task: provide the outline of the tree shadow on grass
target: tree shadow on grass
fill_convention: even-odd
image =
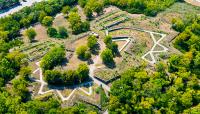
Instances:
[[[66,66],[69,61],[66,57],[62,62],[61,65],[62,66]]]
[[[93,85],[91,85],[86,82],[91,82],[92,80],[93,79],[89,77],[88,79],[82,82],[76,82],[72,84],[68,84],[66,83],[62,84],[56,83],[58,84],[49,84],[46,86],[50,89],[62,90],[69,89],[74,89],[78,87],[83,87],[81,86],[85,87],[89,87]],[[84,84],[85,83],[87,84]]]
[[[122,57],[120,52],[118,51],[113,54],[115,57]]]
[[[111,69],[117,68],[116,67],[116,63],[113,61],[109,62],[103,64],[107,65],[105,66]]]
[[[93,64],[94,64],[94,61],[91,59],[90,58],[87,62],[88,65]]]
[[[34,39],[30,42],[33,43],[35,43],[40,42],[38,40]]]
[[[94,48],[90,50],[92,54],[97,55],[99,55],[100,45],[98,44],[96,44]]]
[[[78,60],[79,58],[82,62],[83,61],[87,62],[88,65],[93,64],[95,62],[91,59],[93,58],[86,59],[82,57],[78,57]]]

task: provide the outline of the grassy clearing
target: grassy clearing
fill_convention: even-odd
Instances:
[[[200,7],[195,6],[182,2],[184,3],[178,2],[176,3],[169,8],[168,8],[163,12],[160,14],[163,15],[166,13],[174,13],[172,12],[176,13],[181,14],[181,18],[183,16],[185,16],[189,14],[199,14],[200,8]]]
[[[51,48],[57,45],[60,45],[54,42],[46,41],[44,42],[40,42],[32,43],[29,45],[25,46],[25,45],[21,47],[15,49],[21,51],[27,55],[29,60],[32,61],[38,60],[39,59],[45,55]]]
[[[162,36],[158,34],[153,34],[156,41],[157,41],[162,38]]]
[[[73,90],[74,89],[66,88],[62,90],[60,90],[62,95],[65,97],[68,97]]]
[[[39,95],[35,97],[34,98],[34,99],[42,101],[45,101],[49,99],[50,98],[54,97],[54,93],[52,92],[48,93],[42,95]]]
[[[100,69],[95,72],[95,76],[105,81],[107,81],[111,79],[116,77],[117,73],[117,71],[111,69],[103,68],[105,69]]]
[[[164,48],[158,45],[156,45],[153,51],[163,51],[164,49]]]
[[[84,89],[82,90],[89,91],[89,88],[93,85],[88,85],[90,84],[86,85],[85,85],[80,88]]]
[[[148,60],[151,61],[153,61],[153,60],[150,54],[148,54],[144,57]]]
[[[32,77],[38,80],[40,80],[40,74],[38,70],[35,74],[32,74]]]
[[[129,36],[129,35],[131,31],[132,30],[123,29],[118,30],[109,32],[109,35],[113,36],[117,36],[121,35],[121,36],[125,35],[123,36]]]
[[[151,48],[153,46],[153,42],[149,33],[145,32],[141,32],[136,30],[125,29],[122,29],[118,30],[109,32],[109,35],[114,36],[129,36],[131,38],[135,38],[133,40],[140,42],[138,43],[145,42],[146,42],[148,48]]]
[[[132,47],[130,47],[131,52],[135,55],[138,56],[142,56],[144,53],[146,51],[151,48],[147,48],[147,46],[145,42],[141,42],[135,41],[137,42],[133,44]]]

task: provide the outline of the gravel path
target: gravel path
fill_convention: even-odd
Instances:
[[[142,60],[143,59],[147,61],[152,64],[155,64],[156,62],[155,56],[154,53],[158,53],[167,52],[168,48],[167,48],[161,44],[160,45],[160,41],[164,39],[166,36],[166,34],[164,34],[153,32],[143,30],[146,32],[150,33],[152,39],[154,43],[154,44],[150,51],[149,51],[145,54],[142,56]],[[157,51],[154,50],[157,45],[163,48],[163,50]],[[154,34],[160,35],[162,37],[160,39],[156,41]],[[149,60],[145,57],[148,55],[149,55],[150,53],[150,55],[152,59],[153,60]]]

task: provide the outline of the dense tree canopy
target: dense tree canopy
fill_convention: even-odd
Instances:
[[[60,47],[55,47],[51,49],[42,59],[40,65],[43,70],[49,70],[54,68],[55,66],[59,65],[63,64],[62,63],[65,59],[65,52],[64,48]]]
[[[9,7],[14,5],[19,4],[19,0],[0,0],[0,10],[2,10],[6,8],[10,8]]]
[[[57,31],[55,28],[51,27],[50,26],[47,30],[47,33],[49,37],[57,37],[58,32]]]
[[[87,0],[87,1],[84,5],[84,0],[80,1],[82,0],[79,0],[79,4],[80,2],[81,6],[84,6],[84,9],[86,16],[90,18],[91,17],[92,17],[93,12],[96,12],[98,14],[102,12],[103,10],[103,5],[104,7],[103,2],[103,0]]]
[[[183,1],[181,0],[168,0],[162,1],[164,0],[105,0],[105,3],[108,4],[115,5],[131,13],[143,13],[149,16],[155,16],[158,12],[163,10],[170,6],[174,3],[178,1]]]
[[[94,36],[92,35],[88,37],[87,40],[87,46],[91,49],[89,50],[94,50],[97,44],[97,38]]]
[[[124,10],[128,11],[130,13],[141,13],[145,14],[149,16],[153,16],[157,15],[157,13],[165,9],[170,6],[174,3],[178,1],[184,1],[182,0],[164,0],[166,1],[160,0],[79,0],[78,2],[82,8],[83,6],[84,8],[84,10],[87,17],[91,18],[94,11],[95,12],[99,13],[102,12],[104,6],[109,5],[114,5],[119,7],[123,9]]]
[[[167,76],[166,67],[163,63],[157,64],[157,71],[151,74],[139,67],[137,68],[132,68],[126,71],[121,75],[121,79],[115,82],[114,83],[111,89],[111,95],[109,109],[111,113],[145,113],[143,114],[150,113],[180,113],[184,112],[188,110],[193,110],[193,107],[196,107],[199,103],[199,97],[197,97],[199,89],[198,83],[198,79],[197,75],[191,73],[186,71],[179,70],[168,75]]]
[[[64,38],[68,37],[68,32],[66,28],[61,26],[61,27],[58,28],[58,37],[60,38]]]
[[[175,47],[184,52],[187,51],[193,50],[194,49],[198,51],[200,51],[200,40],[199,38],[200,34],[199,30],[200,32],[200,17],[197,17],[193,19],[193,20],[189,25],[185,22],[182,21],[184,20],[178,20],[174,22],[175,25],[174,26],[175,30],[177,30],[181,32],[179,36],[176,38],[174,43],[175,45]],[[177,21],[181,21],[183,23],[180,25],[176,23],[178,23]]]
[[[24,61],[25,55],[19,52],[12,52],[8,54],[4,57],[0,59],[0,78],[3,78],[5,82],[6,82],[14,78],[18,72],[20,70],[21,66],[25,65],[25,59]]]
[[[101,57],[104,63],[106,64],[113,63],[114,62],[113,57],[112,51],[110,49],[106,48],[101,54]]]
[[[71,8],[69,7],[71,6],[66,6],[64,7],[63,7],[61,12],[64,14],[68,14],[69,13]]]
[[[82,23],[81,18],[77,12],[73,12],[73,11],[69,13],[69,17],[68,20],[70,23],[71,29],[72,27],[72,32],[75,34],[77,34],[88,31],[90,28],[89,22],[83,22]]]
[[[6,17],[0,19],[0,31],[3,31],[8,32],[8,38],[10,39],[17,38],[15,37],[19,35],[20,28],[27,27],[28,27],[32,24],[37,23],[35,22],[40,22],[47,26],[51,24],[52,23],[50,23],[52,19],[50,19],[49,16],[53,16],[62,10],[62,6],[63,7],[67,5],[72,5],[76,2],[78,1],[74,0],[52,0],[50,1],[43,1],[34,5],[30,7],[26,7],[19,11],[20,12],[15,13],[10,16]],[[5,3],[8,4],[8,3],[9,2]],[[48,17],[46,17],[47,15]]]
[[[88,47],[83,45],[84,46],[81,46],[76,49],[76,53],[78,56],[78,58],[85,60],[87,60],[91,58],[91,54],[88,50]]]
[[[119,54],[118,47],[118,45],[114,42],[112,41],[112,37],[110,36],[106,36],[104,39],[104,43],[105,43],[107,48],[111,50],[113,55],[116,56],[114,55]]]
[[[42,21],[42,24],[45,26],[51,26],[53,21],[53,18],[50,16],[45,16]]]

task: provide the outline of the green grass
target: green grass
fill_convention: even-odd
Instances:
[[[131,47],[131,51],[136,55],[139,56],[143,55],[145,51],[147,46],[146,45],[144,42],[138,43],[140,42],[133,44],[133,47]]]
[[[97,77],[105,81],[109,81],[111,79],[116,77],[117,75],[115,70],[107,69],[101,69],[101,71],[96,72],[95,76],[96,74],[96,78]]]
[[[106,107],[108,102],[108,99],[104,90],[100,85],[99,89],[100,99],[100,104],[102,107]]]
[[[153,51],[160,51],[164,50],[164,48],[158,45],[156,45]]]
[[[164,16],[166,12],[167,13],[178,13],[182,15],[183,16],[194,14],[199,14],[200,12],[200,7],[195,6],[182,2],[184,3],[178,2],[172,5],[172,6],[168,8],[163,12],[162,13]]]

